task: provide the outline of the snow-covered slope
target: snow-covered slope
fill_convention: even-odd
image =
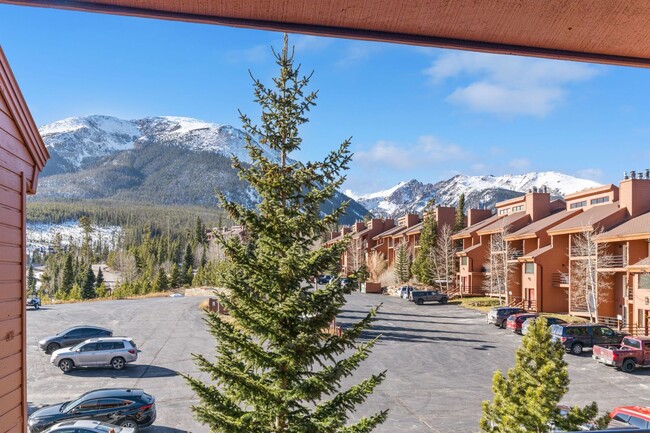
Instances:
[[[44,175],[73,172],[78,170],[100,158],[141,145],[153,143],[180,147],[188,150],[213,152],[226,156],[235,155],[244,161],[249,161],[248,153],[244,147],[245,137],[243,132],[229,125],[222,125],[185,117],[162,116],[131,120],[125,120],[103,115],[84,116],[68,118],[39,128],[46,146],[52,155],[52,160],[46,169]],[[265,157],[276,160],[279,156],[265,151]]]
[[[545,187],[555,197],[560,197],[581,190],[597,186],[596,182],[578,178],[561,173],[552,172],[534,172],[518,175],[488,176],[475,176],[457,175],[447,180],[438,182],[436,184],[424,183],[414,180],[407,182],[401,182],[393,188],[371,194],[357,195],[350,191],[346,191],[347,195],[354,198],[377,216],[387,216],[394,217],[409,212],[420,212],[428,201],[434,199],[436,204],[448,206],[455,206],[461,194],[466,194],[466,208],[475,207],[493,207],[495,203],[520,195],[534,188],[541,189]]]

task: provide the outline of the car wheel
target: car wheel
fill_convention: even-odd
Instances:
[[[47,345],[46,352],[48,353],[52,353],[57,350],[60,349],[60,345],[57,343],[51,343]]]
[[[506,325],[506,321],[505,320],[503,321],[499,324],[499,328],[501,329],[505,329]]]
[[[74,366],[73,362],[69,359],[64,359],[60,361],[58,365],[61,370],[65,373],[71,371]]]
[[[130,418],[126,418],[124,419],[118,423],[119,426],[125,428],[129,428],[133,429],[134,433],[138,431],[138,425],[136,421]]]
[[[421,299],[417,299],[416,302],[417,305],[422,305],[424,304],[424,300],[420,298]]]
[[[125,360],[121,357],[116,357],[111,360],[111,367],[116,370],[120,370],[124,368],[125,364]]]
[[[634,360],[632,359],[626,359],[623,363],[621,367],[622,371],[629,373],[633,372],[636,368],[636,364]]]
[[[583,345],[580,343],[574,343],[571,347],[570,352],[575,355],[579,355],[582,353],[583,349]]]
[[[37,310],[41,307],[40,306],[39,304],[35,304],[34,307],[35,310]]]
[[[441,304],[446,304],[448,300],[447,298],[443,298],[438,302]]]

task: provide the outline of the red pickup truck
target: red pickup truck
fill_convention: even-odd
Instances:
[[[596,360],[607,365],[614,366],[626,372],[631,372],[635,370],[637,366],[650,366],[650,337],[635,337],[627,336],[622,339],[622,344],[618,346],[604,346],[594,345],[592,357]]]

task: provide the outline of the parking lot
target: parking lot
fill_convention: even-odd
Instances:
[[[88,390],[109,387],[139,387],[154,395],[157,401],[158,417],[154,426],[145,431],[152,433],[172,433],[181,431],[208,432],[209,428],[194,421],[189,406],[197,401],[179,372],[205,378],[193,364],[191,353],[200,353],[210,356],[214,351],[214,341],[205,328],[198,305],[202,298],[186,297],[94,302],[46,306],[39,311],[29,311],[27,323],[28,399],[31,411],[43,405],[69,400]],[[342,327],[362,317],[369,308],[383,302],[383,306],[373,328],[364,338],[382,335],[372,354],[349,384],[372,373],[388,370],[388,377],[354,416],[359,417],[384,408],[390,409],[389,420],[375,431],[379,433],[425,432],[477,432],[481,410],[481,401],[491,398],[492,373],[497,369],[506,370],[514,364],[514,352],[522,337],[486,324],[484,314],[452,305],[430,305],[418,306],[395,297],[354,293],[339,318]],[[65,375],[49,363],[49,357],[37,349],[37,339],[81,323],[109,327],[117,335],[131,336],[142,351],[137,362],[118,372],[108,369],[77,370]],[[569,365],[571,384],[564,403],[582,405],[595,400],[604,411],[620,405],[650,405],[650,370],[641,370],[629,375],[595,363],[588,352],[581,356],[565,355]]]

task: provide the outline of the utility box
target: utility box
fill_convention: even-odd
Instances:
[[[217,298],[210,298],[209,301],[209,307],[210,311],[215,312],[221,315],[221,314],[228,315],[228,312],[226,308],[221,304]]]
[[[375,282],[366,282],[361,284],[361,292],[364,293],[381,293],[381,283]]]

